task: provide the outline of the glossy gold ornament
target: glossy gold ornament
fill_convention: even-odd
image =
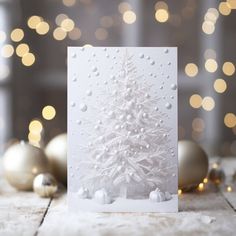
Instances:
[[[186,191],[190,190],[198,186],[203,180],[207,175],[208,169],[208,158],[206,154],[202,148],[197,144],[193,142],[189,141],[179,141],[178,144],[178,151],[179,179],[178,181],[179,189]]]
[[[225,179],[225,174],[223,170],[221,168],[217,167],[218,168],[212,168],[209,173],[209,180],[214,183],[217,184],[221,184]]]
[[[53,197],[53,196],[56,192],[58,188],[58,185],[56,179],[51,174],[47,173],[43,173],[36,176],[34,180],[33,185],[34,192],[38,194],[41,197]]]
[[[3,159],[4,173],[6,178],[11,185],[19,190],[32,190],[33,185],[33,181],[36,175],[40,173],[46,172],[48,169],[48,161],[45,155],[43,150],[27,143],[23,141],[13,145],[8,148],[4,154]]]
[[[52,139],[48,144],[45,149],[45,151],[49,161],[52,174],[57,178],[57,180],[61,182],[66,185],[67,183],[67,135],[65,134],[61,134]]]

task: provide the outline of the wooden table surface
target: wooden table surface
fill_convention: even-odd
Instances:
[[[134,213],[79,213],[75,215],[67,213],[66,198],[66,191],[62,189],[54,198],[50,199],[41,198],[32,192],[20,192],[12,188],[3,177],[2,172],[0,167],[0,236],[15,235],[13,236],[24,235],[30,236],[37,235],[41,236],[44,235],[106,235],[176,235],[236,235],[236,190],[236,185],[232,183],[233,192],[227,192],[225,186],[218,188],[211,186],[202,192],[189,193],[185,193],[179,196],[179,213],[164,213],[160,214],[154,213]],[[236,165],[236,159],[225,159],[222,164],[227,173],[235,171]]]

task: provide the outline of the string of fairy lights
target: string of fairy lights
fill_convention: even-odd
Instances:
[[[57,41],[62,41],[68,39],[79,42],[83,34],[83,29],[80,28],[73,19],[63,12],[55,16],[54,22],[39,15],[33,15],[28,17],[26,24],[29,29],[40,36],[48,35]],[[227,77],[232,77],[235,73],[235,64],[231,61],[225,61],[221,66],[217,60],[217,52],[209,47],[204,53],[204,68],[200,68],[195,62],[188,62],[184,69],[185,75],[191,79],[198,76],[202,69],[209,73],[214,74],[221,69],[225,78],[216,78],[212,83],[212,87],[216,93],[221,94],[225,93],[228,88]],[[40,58],[34,54],[33,49],[30,45],[25,42],[25,31],[21,28],[15,28],[10,31],[9,35],[4,31],[0,29],[0,53],[3,58],[9,59],[15,54],[20,60],[23,66],[30,67],[34,65]],[[132,26],[136,22],[138,17],[131,3],[125,1],[117,3],[117,12],[113,15],[105,15],[100,17],[98,26],[94,33],[94,37],[99,41],[108,40],[110,29],[120,23],[117,19],[119,18],[123,24]],[[158,24],[168,24],[174,27],[180,27],[182,22],[186,19],[193,18],[197,2],[188,0],[179,13],[172,12],[166,1],[157,1],[153,7],[153,20]],[[214,33],[218,23],[219,18],[229,16],[236,7],[236,0],[225,0],[219,2],[218,8],[208,8],[202,21],[201,30],[207,37],[211,37]],[[202,109],[207,112],[211,111],[216,107],[216,102],[212,96],[202,96],[196,93],[189,96],[189,104],[192,109]],[[29,125],[29,133],[28,138],[31,143],[35,145],[40,146],[41,137],[43,132],[43,125],[39,118],[31,121]],[[192,122],[192,138],[196,141],[201,140],[205,127],[205,122],[201,117],[195,117]],[[232,129],[233,133],[236,134],[236,116],[231,110],[224,115],[224,120],[222,121],[227,128]],[[42,110],[42,118],[46,120],[52,120],[56,115],[56,109],[50,105],[46,105]],[[73,7],[77,4],[91,4],[93,0],[60,0],[64,7],[69,8]],[[0,63],[0,80],[3,80],[9,76],[10,70],[8,64]],[[185,133],[185,129],[181,126],[179,128],[180,137],[184,137]],[[88,43],[83,46],[93,46]]]

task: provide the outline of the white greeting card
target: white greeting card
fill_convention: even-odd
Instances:
[[[68,194],[69,208],[75,211],[114,212],[176,212],[178,208],[177,183],[177,48],[139,47],[94,47],[90,48],[84,47],[69,47],[68,52],[68,179]]]

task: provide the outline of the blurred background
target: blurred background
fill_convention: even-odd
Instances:
[[[5,148],[14,141],[24,139],[37,146],[44,146],[51,138],[60,133],[66,132],[67,110],[67,85],[66,70],[67,46],[177,46],[179,63],[179,139],[191,139],[201,144],[210,155],[218,155],[223,156],[236,155],[236,80],[235,76],[236,52],[236,0],[219,1],[215,0],[185,0],[171,1],[135,0],[126,1],[112,0],[43,0],[39,1],[21,0],[0,0],[0,155]]]

